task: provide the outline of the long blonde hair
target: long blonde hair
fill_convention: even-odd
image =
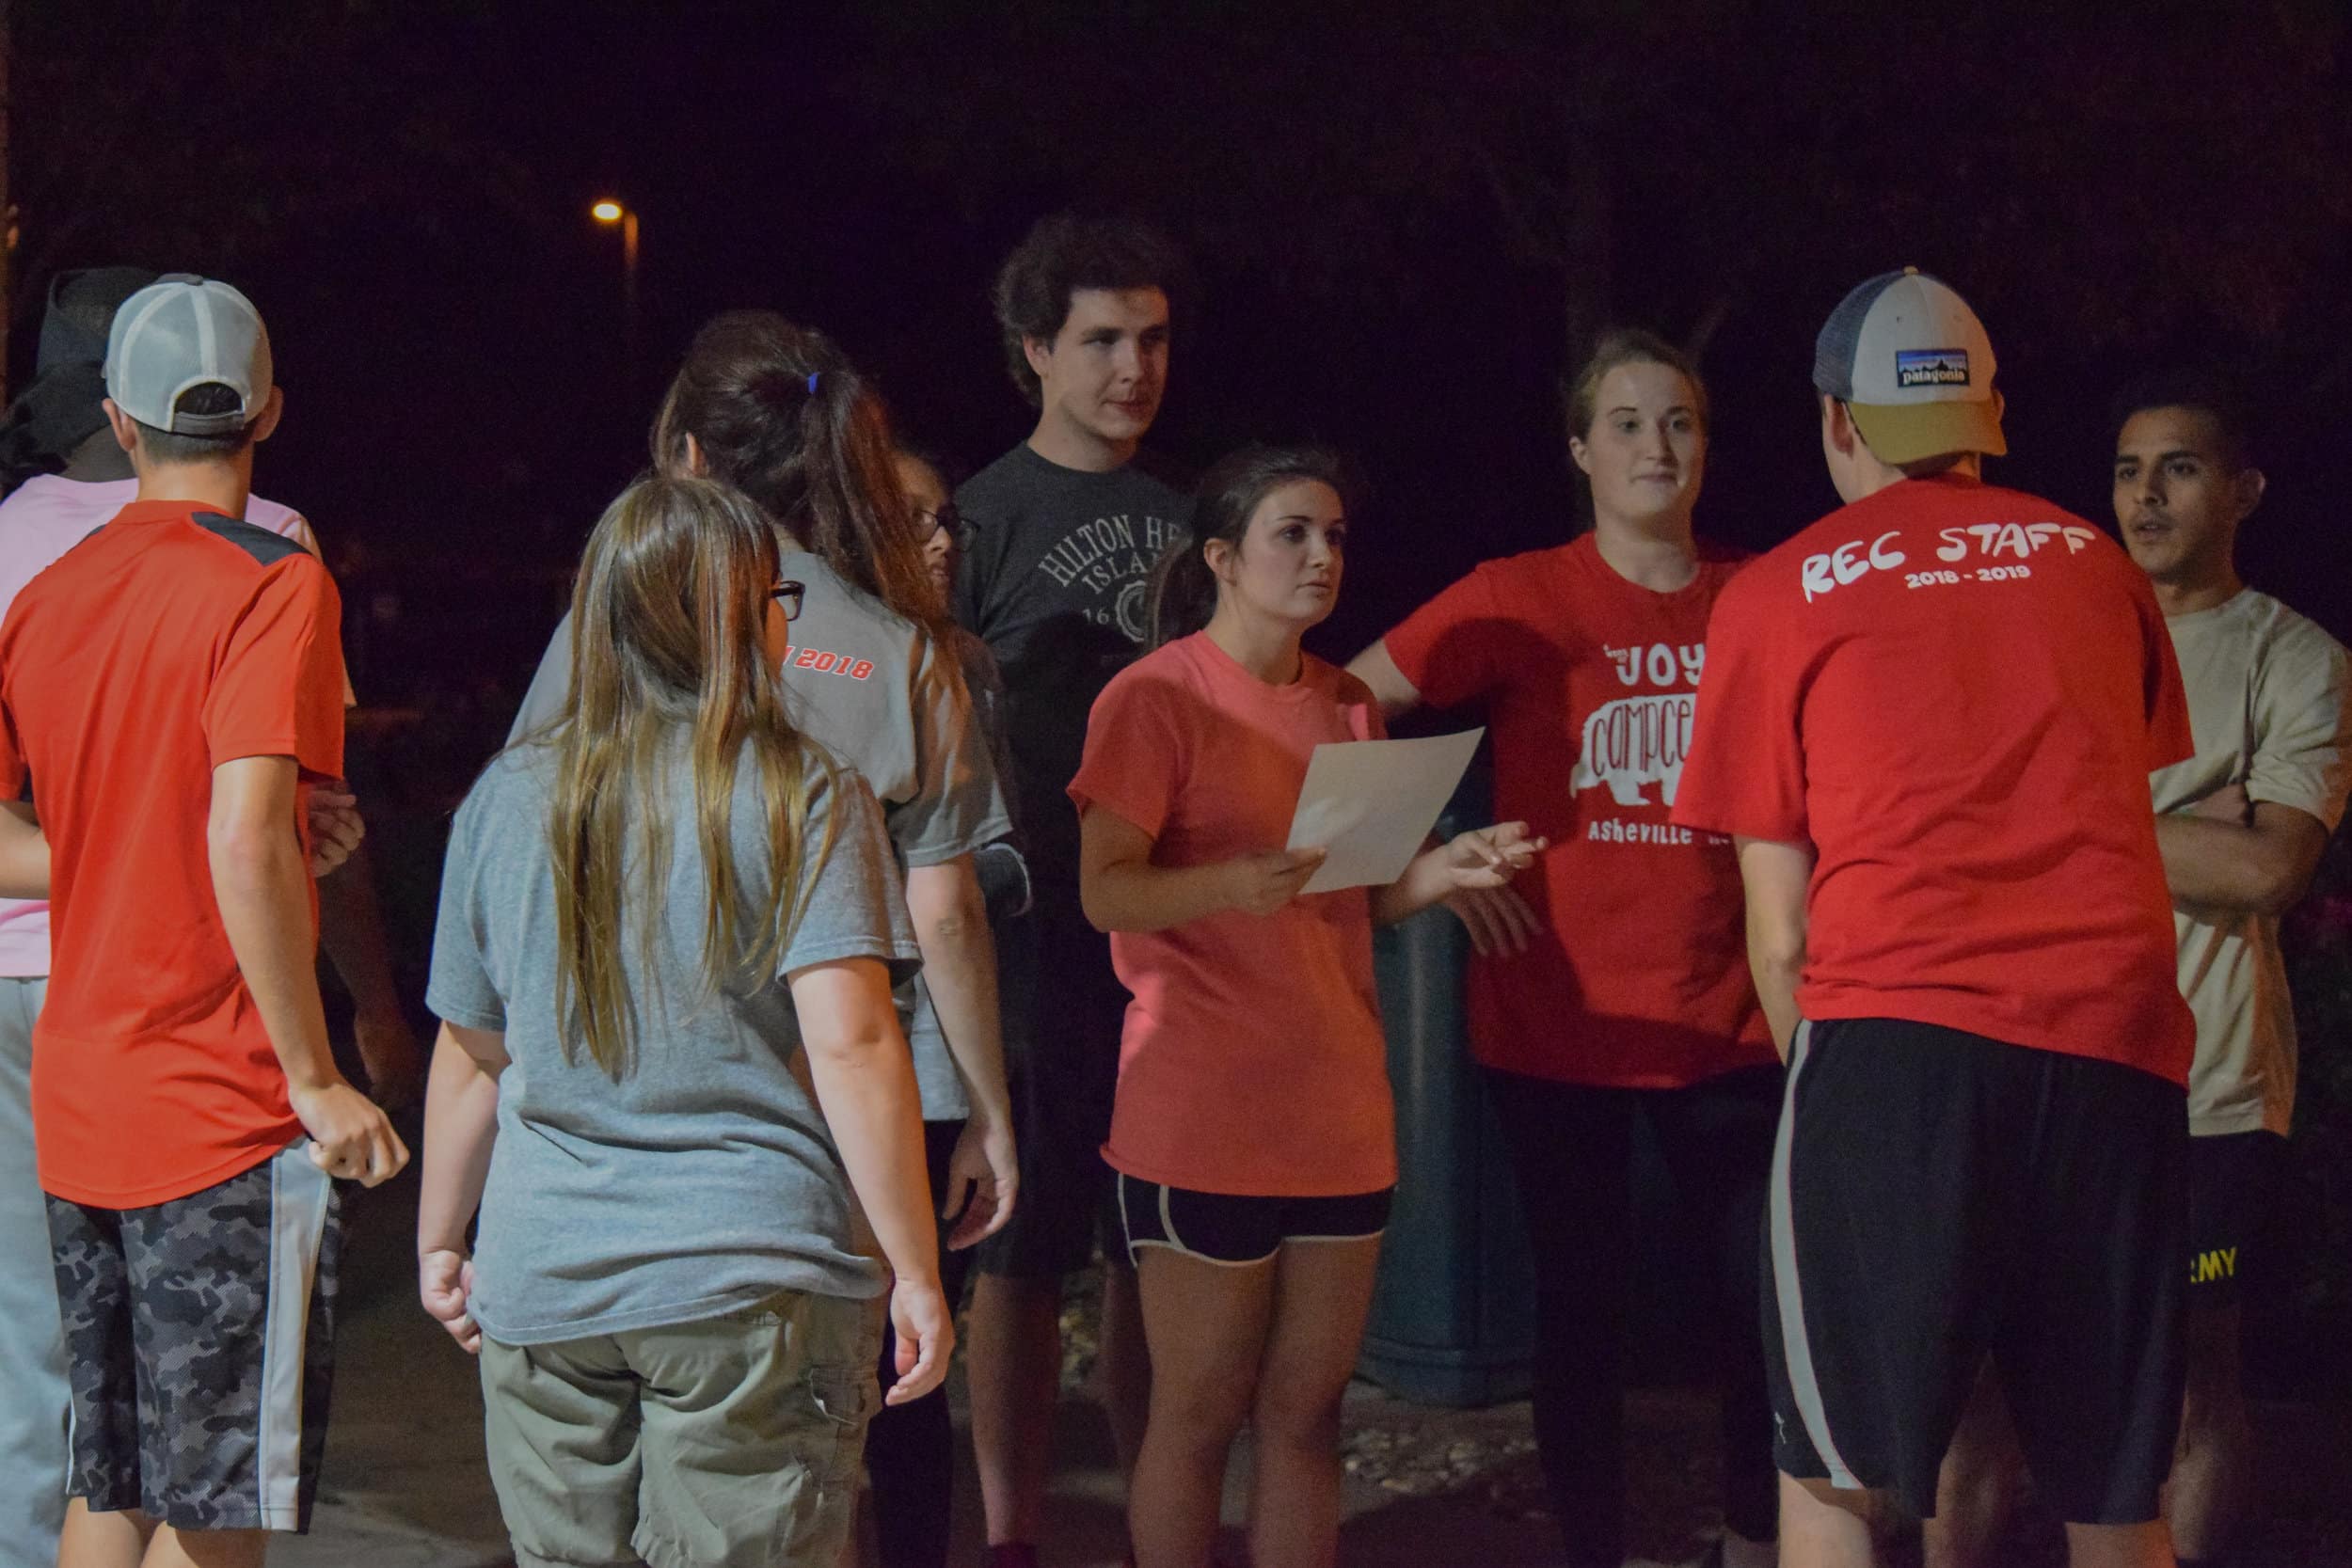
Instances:
[[[798,918],[809,803],[815,781],[832,776],[825,753],[806,744],[787,715],[766,642],[767,613],[778,569],[778,550],[767,515],[734,488],[692,478],[647,478],[629,486],[604,513],[588,543],[574,590],[571,689],[564,712],[542,735],[557,754],[548,828],[555,877],[558,961],[556,1002],[567,1060],[580,1045],[615,1081],[626,1073],[637,1048],[636,1008],[621,957],[627,911],[633,911],[641,974],[658,988],[669,847],[667,810],[679,749],[690,758],[695,832],[706,872],[702,979],[706,994],[771,974]],[[765,895],[755,903],[734,862],[732,808],[744,749],[758,768],[770,845]],[[819,863],[831,849],[831,827],[813,852]]]

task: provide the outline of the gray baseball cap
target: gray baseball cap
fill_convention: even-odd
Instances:
[[[1995,359],[1984,326],[1963,298],[1942,280],[1908,267],[1870,278],[1851,291],[1830,315],[1817,340],[1813,379],[1816,389],[1847,404],[1871,451],[1886,464],[1900,465],[1955,452],[2006,453],[1994,381]]]
[[[230,284],[175,273],[132,294],[116,311],[108,336],[104,371],[107,395],[127,414],[150,427],[180,435],[220,436],[239,433],[258,418],[272,389],[272,356],[265,327],[251,302]],[[183,392],[209,382],[227,386],[238,395],[237,407],[215,415],[174,411]]]

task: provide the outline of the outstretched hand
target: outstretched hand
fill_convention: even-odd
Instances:
[[[1443,863],[1451,887],[1457,891],[1501,888],[1534,863],[1535,857],[1548,847],[1548,840],[1530,834],[1525,822],[1515,821],[1467,832],[1456,836],[1445,847]]]

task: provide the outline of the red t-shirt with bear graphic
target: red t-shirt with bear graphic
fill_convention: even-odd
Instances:
[[[1472,965],[1470,997],[1473,1054],[1488,1067],[1570,1083],[1637,1088],[1675,1088],[1774,1058],[1746,966],[1740,879],[1728,839],[1675,826],[1672,820],[1706,649],[1709,611],[1743,558],[1703,545],[1693,579],[1675,593],[1657,593],[1620,577],[1588,533],[1570,544],[1485,563],[1425,605],[1383,640],[1389,655],[1427,705],[1443,707],[1485,698],[1493,743],[1496,820],[1523,820],[1552,842],[1536,874],[1515,883],[1544,922],[1541,936],[1525,954],[1479,958]]]

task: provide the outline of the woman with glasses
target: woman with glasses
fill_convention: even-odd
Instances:
[[[653,424],[652,455],[659,472],[707,476],[744,493],[777,525],[782,578],[803,585],[781,670],[794,713],[807,733],[865,778],[882,801],[924,960],[921,977],[902,996],[921,1088],[930,1167],[952,1249],[962,1250],[1000,1227],[1014,1203],[1017,1175],[1001,1050],[995,960],[974,854],[1011,831],[993,766],[960,673],[944,602],[923,560],[923,543],[897,470],[887,414],[877,391],[824,335],[768,311],[732,311],[713,319],[696,335]],[[515,725],[519,737],[555,713],[570,682],[570,621],[559,627]],[[894,1522],[946,1528],[946,1468],[893,1511]],[[919,1429],[911,1447],[933,1456],[946,1454],[949,1429],[945,1401],[929,1401],[903,1419]],[[873,1438],[894,1472],[900,1418],[892,1414]]]
[[[1391,1103],[1372,970],[1372,930],[1462,889],[1501,887],[1544,847],[1517,823],[1473,832],[1422,854],[1392,885],[1307,892],[1323,851],[1282,847],[1311,757],[1318,744],[1379,738],[1384,729],[1374,696],[1359,681],[1301,651],[1301,638],[1335,609],[1345,560],[1347,484],[1331,454],[1311,450],[1248,450],[1217,463],[1200,482],[1192,541],[1167,554],[1152,577],[1151,652],[1113,677],[1092,707],[1072,797],[1080,814],[1082,908],[1110,938],[1114,968],[1129,992],[1108,1143],[1155,1375],[1130,1499],[1130,1532],[1139,1568],[1202,1568],[1210,1561],[1232,1442],[1246,1422],[1253,1431],[1248,1559],[1255,1568],[1327,1568],[1334,1557],[1340,1503],[1339,1404],[1358,1355],[1396,1170]]]
[[[428,998],[445,1022],[432,1069],[419,1227],[423,1305],[481,1364],[490,1469],[514,1545],[524,1561],[834,1565],[851,1523],[861,1439],[875,1407],[879,1293],[904,1349],[886,1375],[890,1406],[924,1400],[946,1377],[953,1338],[919,1136],[917,1093],[891,990],[916,958],[891,847],[871,792],[800,732],[776,673],[793,596],[769,518],[740,493],[702,480],[646,479],[621,495],[591,535],[576,584],[572,682],[551,721],[490,762],[454,817]]]
[[[1026,912],[1030,902],[1029,875],[1019,844],[1020,810],[1009,748],[1006,691],[999,667],[986,641],[950,620],[942,634],[952,643],[976,719],[986,741],[1008,810],[1016,827],[1013,834],[982,847],[976,857],[992,925],[997,934],[1000,978],[1009,967],[1003,945],[1009,921]],[[961,557],[965,524],[951,497],[952,483],[936,458],[901,447],[893,461],[912,509],[926,567],[945,602]]]
[[[1772,1562],[1777,1488],[1756,1321],[1762,1200],[1779,1101],[1779,1073],[1746,966],[1741,883],[1730,842],[1677,829],[1669,819],[1704,659],[1708,614],[1740,557],[1697,540],[1692,524],[1707,454],[1708,402],[1699,374],[1679,350],[1644,332],[1608,336],[1570,389],[1569,451],[1590,483],[1595,528],[1566,544],[1486,563],[1440,594],[1351,664],[1390,714],[1483,700],[1493,737],[1496,814],[1524,819],[1554,844],[1542,877],[1452,900],[1475,945],[1470,998],[1471,1042],[1513,1163],[1536,1276],[1535,1428],[1552,1504],[1573,1564],[1616,1567],[1624,1558],[1624,1395],[1629,1284],[1639,1270],[1629,1182],[1635,1122],[1646,1121],[1708,1265],[1702,1324],[1722,1354],[1724,1534],[1709,1560],[1742,1568]]]

